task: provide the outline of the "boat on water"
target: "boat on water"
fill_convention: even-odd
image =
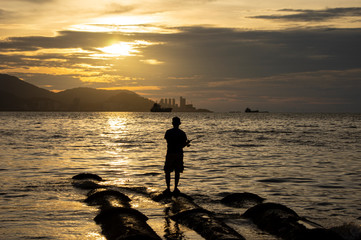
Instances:
[[[258,110],[251,110],[251,109],[247,107],[245,110],[246,113],[255,113],[260,111]]]
[[[251,110],[251,109],[247,107],[245,110],[245,113],[268,113],[268,111],[263,111],[255,110]]]
[[[150,111],[153,112],[171,112],[172,110],[172,108],[164,108],[160,106],[162,105],[155,103],[154,104]]]

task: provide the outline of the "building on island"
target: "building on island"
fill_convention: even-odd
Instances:
[[[163,108],[172,108],[172,112],[212,112],[206,109],[197,109],[192,105],[194,104],[187,104],[186,99],[181,96],[179,99],[179,104],[177,104],[175,98],[161,98],[158,104]]]

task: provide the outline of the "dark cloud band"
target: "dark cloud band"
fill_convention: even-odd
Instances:
[[[293,14],[277,15],[266,15],[254,16],[248,18],[266,19],[271,20],[296,21],[302,21],[306,22],[317,21],[326,21],[332,19],[340,18],[345,17],[361,17],[361,8],[354,7],[352,8],[330,8],[322,10],[310,10],[304,9],[306,10],[298,9],[282,9],[278,11],[283,12],[293,12]]]

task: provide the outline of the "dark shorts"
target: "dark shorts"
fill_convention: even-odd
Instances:
[[[169,154],[169,152],[166,156],[165,164],[164,167],[164,171],[167,172],[172,172],[174,171],[182,173],[184,169],[183,160],[183,155],[182,153],[178,154]]]

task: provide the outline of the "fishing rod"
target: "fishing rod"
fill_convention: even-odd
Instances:
[[[204,135],[199,135],[201,136],[198,136],[188,141],[190,141],[190,142],[197,139],[204,137]]]
[[[204,135],[199,135],[201,136],[198,136],[190,140],[189,139],[189,143],[185,146],[189,147],[191,142],[194,140],[204,137]]]

